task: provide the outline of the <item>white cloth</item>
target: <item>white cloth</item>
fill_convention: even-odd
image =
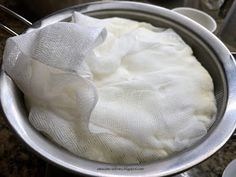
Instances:
[[[111,163],[134,163],[147,162],[165,157],[174,152],[185,149],[204,136],[214,120],[216,109],[212,80],[210,76],[193,55],[191,49],[173,30],[154,27],[149,24],[118,18],[112,18],[100,20],[75,13],[73,17],[73,23],[58,23],[30,33],[11,38],[7,42],[4,54],[3,67],[23,92],[29,105],[29,119],[33,126],[70,151],[85,158]]]

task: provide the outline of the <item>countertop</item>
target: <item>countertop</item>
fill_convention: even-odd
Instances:
[[[47,168],[52,168],[52,166],[47,164],[47,162],[43,160],[27,149],[25,145],[20,141],[9,126],[7,122],[3,117],[3,113],[0,113],[0,177],[37,177],[52,176],[52,175],[46,174]],[[231,138],[223,148],[210,158],[204,162],[198,165],[186,172],[177,176],[182,177],[216,177],[221,176],[223,171],[227,165],[230,161],[236,158],[236,139]],[[9,8],[13,10],[32,21],[34,21],[39,18],[27,9],[24,5],[20,3],[16,0],[0,0],[0,4],[4,5]],[[0,15],[1,23],[7,24],[18,32],[22,32],[26,27],[13,18],[10,18],[0,11]],[[5,43],[6,40],[9,36],[9,34],[0,29],[0,61],[2,60],[2,56]],[[71,174],[66,173],[61,170],[55,170],[57,168],[53,168],[55,172],[51,173],[55,176],[58,176],[58,174],[62,174],[65,176],[75,176]]]

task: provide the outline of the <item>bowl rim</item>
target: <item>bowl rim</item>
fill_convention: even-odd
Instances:
[[[173,8],[172,10],[191,19],[196,22],[200,24],[199,22],[192,18],[187,15],[183,14],[182,13],[182,12],[191,13],[193,12],[197,14],[195,15],[199,14],[203,16],[204,16],[204,18],[208,20],[211,24],[211,26],[210,24],[211,28],[207,28],[207,27],[203,25],[206,28],[210,31],[213,32],[217,29],[217,24],[215,20],[208,14],[205,12],[194,8],[186,7],[176,7],[178,8]]]

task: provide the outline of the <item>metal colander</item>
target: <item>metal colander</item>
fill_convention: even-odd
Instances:
[[[172,11],[159,7],[146,4],[131,2],[100,2],[76,6],[59,11],[33,24],[26,32],[30,32],[36,28],[40,28],[59,21],[67,21],[71,20],[72,11],[78,11],[97,18],[106,18],[116,16],[150,23],[155,26],[172,28],[183,38],[186,43],[192,47],[195,56],[208,71],[213,79],[218,110],[215,123],[212,126],[205,137],[189,148],[181,152],[175,154],[165,159],[150,163],[134,165],[110,164],[87,160],[76,156],[48,140],[32,127],[29,123],[27,113],[22,94],[8,75],[2,71],[0,81],[0,93],[2,109],[7,119],[12,127],[23,141],[41,156],[59,166],[72,171],[76,173],[80,173],[97,176],[164,176],[177,173],[187,169],[201,162],[212,155],[224,145],[234,131],[236,124],[236,82],[236,69],[235,60],[223,43],[214,35],[196,23]]]

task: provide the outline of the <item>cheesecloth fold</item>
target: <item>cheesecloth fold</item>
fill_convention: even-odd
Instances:
[[[29,120],[34,127],[55,142],[78,156],[93,160],[111,163],[121,163],[125,164],[147,162],[165,157],[170,154],[188,147],[205,135],[213,121],[216,111],[212,80],[208,73],[194,57],[191,49],[173,30],[154,27],[146,23],[141,23],[125,19],[113,18],[101,20],[74,13],[72,23],[59,22],[38,30],[8,39],[3,56],[3,68],[10,76],[24,94],[29,111]]]

